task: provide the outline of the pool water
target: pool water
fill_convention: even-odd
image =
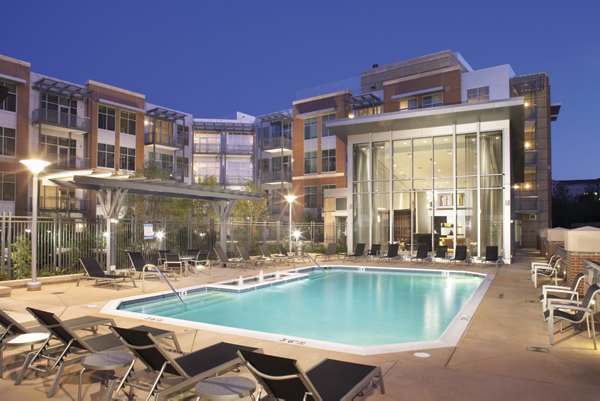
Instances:
[[[184,297],[186,307],[174,297],[159,299],[130,301],[121,303],[118,309],[126,311],[247,330],[357,346],[368,346],[434,340],[439,338],[483,281],[485,277],[475,274],[438,271],[401,271],[370,269],[333,269],[313,271],[305,279],[240,293],[216,291],[189,292]]]

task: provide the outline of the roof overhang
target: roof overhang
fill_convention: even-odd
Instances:
[[[250,123],[235,122],[233,121],[229,122],[223,121],[202,121],[194,120],[193,125],[194,130],[209,131],[223,131],[232,133],[237,132],[244,132],[246,133],[253,132],[254,128],[254,125]]]
[[[157,107],[146,111],[146,115],[150,117],[155,118],[162,120],[174,122],[178,120],[184,120],[187,114],[176,111],[163,108]]]
[[[523,129],[524,113],[524,101],[522,97],[479,103],[453,105],[424,109],[403,111],[358,117],[351,119],[342,119],[329,122],[325,126],[342,139],[352,135],[401,130],[425,128],[453,124],[461,124],[510,119],[514,124],[515,129]]]
[[[555,103],[551,104],[551,121],[556,121],[561,108],[561,103]]]
[[[49,93],[72,98],[79,100],[85,100],[90,95],[91,91],[85,87],[62,81],[60,81],[50,78],[42,78],[34,83],[33,88],[43,92]]]
[[[132,194],[138,194],[169,197],[216,201],[236,200],[253,201],[261,200],[266,194],[253,192],[228,190],[219,188],[194,185],[190,185],[179,183],[156,180],[133,178],[126,176],[114,176],[109,178],[105,177],[104,178],[78,175],[73,177],[71,181],[56,180],[52,180],[56,183],[58,181],[64,186],[98,191],[102,190],[125,189]]]

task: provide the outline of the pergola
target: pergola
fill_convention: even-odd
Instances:
[[[74,187],[96,191],[98,202],[106,218],[107,232],[111,233],[112,225],[118,218],[127,193],[176,198],[183,198],[210,201],[219,218],[221,248],[226,252],[227,232],[227,222],[236,201],[257,201],[266,196],[261,193],[223,189],[219,188],[140,178],[128,178],[127,176],[97,177],[86,175],[76,175],[68,180],[52,179],[54,183],[60,186]],[[111,241],[107,241],[107,270],[109,270],[112,259]]]

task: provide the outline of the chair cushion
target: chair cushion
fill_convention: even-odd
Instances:
[[[343,398],[358,384],[366,378],[375,374],[376,367],[372,366],[353,363],[329,359],[326,359],[306,373],[324,401],[337,401]],[[362,391],[361,387],[358,391]]]

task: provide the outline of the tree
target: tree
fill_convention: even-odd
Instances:
[[[249,217],[251,222],[254,222],[266,220],[268,213],[267,207],[268,203],[267,196],[258,201],[236,201],[232,211],[231,217],[235,219],[240,219],[245,220]],[[254,192],[259,192],[254,181],[248,181],[243,187],[243,191]]]

